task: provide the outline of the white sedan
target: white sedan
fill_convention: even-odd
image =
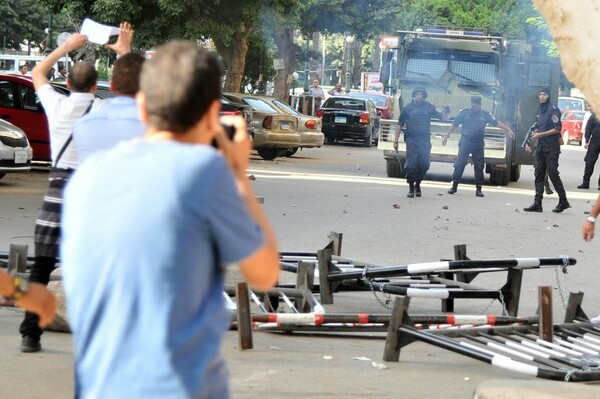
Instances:
[[[10,172],[26,172],[30,171],[33,152],[25,133],[21,129],[10,123],[0,118],[0,179]]]

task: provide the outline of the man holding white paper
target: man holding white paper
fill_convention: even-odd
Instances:
[[[54,90],[47,77],[49,70],[65,55],[82,47],[89,41],[88,36],[75,32],[62,44],[53,51],[34,68],[31,74],[36,92],[44,108],[48,121],[51,148],[52,168],[49,175],[49,187],[43,201],[42,207],[35,226],[35,258],[31,270],[29,281],[46,285],[55,266],[61,237],[61,228],[60,219],[62,211],[63,190],[71,175],[78,165],[76,150],[71,142],[71,133],[75,122],[85,114],[102,106],[103,100],[95,98],[97,79],[97,72],[92,64],[81,62],[75,64],[67,80],[67,86],[71,91],[71,95],[67,96]],[[37,352],[41,350],[41,339],[42,331],[39,326],[39,316],[27,312],[19,330],[22,336],[21,352]],[[124,55],[130,52],[133,32],[129,23],[120,24],[119,38],[115,44],[105,46],[120,55]]]

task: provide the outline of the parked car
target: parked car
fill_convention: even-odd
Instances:
[[[562,137],[565,144],[569,144],[575,140],[581,147],[583,141],[583,137],[585,132],[582,131],[582,125],[585,114],[585,111],[577,111],[567,110],[562,113],[561,120],[562,125],[561,132]]]
[[[271,105],[275,107],[282,112],[295,116],[298,120],[298,132],[300,136],[300,143],[298,147],[291,148],[287,150],[286,155],[289,157],[295,154],[299,148],[308,148],[321,147],[324,142],[324,135],[322,132],[322,122],[320,118],[300,113],[284,102],[276,98],[270,97],[260,97]]]
[[[577,97],[573,97],[559,96],[557,105],[561,112],[569,110],[580,111],[585,111],[587,108],[585,99]]]
[[[224,97],[235,103],[248,105],[252,107],[253,114],[252,123],[254,131],[253,134],[253,147],[263,159],[272,160],[278,157],[286,155],[288,149],[297,148],[300,144],[300,136],[297,131],[298,123],[298,119],[294,116],[283,113],[265,101],[261,97],[236,93],[223,93]]]
[[[0,118],[7,120],[24,131],[33,150],[33,160],[49,162],[51,158],[49,134],[47,120],[42,106],[35,91],[31,77],[7,74],[0,74]],[[96,97],[101,98],[109,98],[115,95],[110,90],[107,82],[98,82]],[[64,82],[60,83],[50,83],[55,90],[68,95],[70,91]]]
[[[377,143],[379,138],[380,126],[380,113],[376,108],[373,100],[346,96],[335,96],[327,99],[317,113],[317,116],[321,118],[323,123],[322,130],[325,136],[326,141],[330,143],[338,141],[347,138],[351,138],[359,140],[363,142],[363,146],[370,147],[373,142]]]
[[[376,107],[381,113],[381,118],[386,119],[391,119],[393,112],[393,98],[389,96],[382,94],[369,93],[359,92],[352,92],[347,95],[351,97],[371,99],[374,103]]]
[[[30,170],[33,151],[25,134],[21,129],[6,121],[0,119],[0,179],[10,172],[26,172]]]

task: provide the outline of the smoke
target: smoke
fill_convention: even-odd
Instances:
[[[555,42],[558,47],[561,57],[561,65],[568,79],[576,85],[578,89],[582,91],[594,108],[600,105],[600,69],[596,67],[599,58],[597,43],[600,43],[600,31],[597,30],[596,25],[600,19],[600,4],[595,0],[561,1],[533,0],[547,22]]]

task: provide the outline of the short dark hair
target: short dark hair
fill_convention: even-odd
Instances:
[[[113,68],[111,81],[114,89],[118,94],[133,96],[139,91],[139,81],[142,68],[145,58],[139,54],[135,53],[128,53],[120,58],[114,63]]]
[[[75,92],[85,93],[90,91],[93,86],[97,84],[97,77],[98,75],[96,70],[92,64],[85,62],[77,62],[73,67],[69,79],[71,86],[72,90]]]
[[[146,110],[148,114],[148,122],[153,128],[170,131],[174,133],[182,133],[187,131],[203,118],[212,103],[221,97],[221,70],[218,62],[215,57],[192,41],[173,41],[157,48],[155,56],[144,63],[140,80],[140,89],[146,97]]]

